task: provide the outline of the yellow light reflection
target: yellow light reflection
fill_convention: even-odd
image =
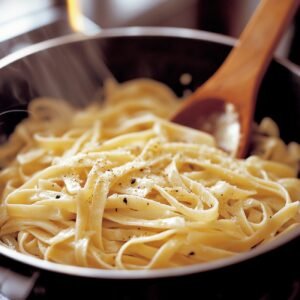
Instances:
[[[75,32],[81,32],[83,28],[83,21],[80,9],[80,1],[76,0],[67,0],[68,15],[68,19],[71,27]]]

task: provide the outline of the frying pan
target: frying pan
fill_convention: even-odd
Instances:
[[[100,99],[98,91],[108,77],[113,76],[120,82],[141,77],[153,78],[170,86],[180,97],[188,90],[193,90],[213,74],[221,64],[236,40],[221,35],[200,31],[175,28],[145,28],[131,27],[105,30],[93,37],[74,35],[59,38],[37,44],[10,55],[0,60],[0,112],[15,109],[25,109],[32,98],[39,96],[58,97],[83,108],[96,95]],[[172,269],[136,271],[102,270],[55,264],[18,253],[0,245],[0,291],[9,298],[30,299],[66,296],[104,297],[108,299],[162,299],[181,298],[189,296],[205,299],[259,299],[274,296],[285,299],[291,295],[300,296],[295,291],[294,284],[300,284],[300,260],[298,256],[300,248],[300,230],[294,230],[269,243],[237,256],[212,262]],[[287,142],[292,140],[300,142],[300,70],[290,62],[282,59],[274,59],[266,74],[259,92],[255,120],[260,121],[265,115],[273,118],[280,128],[283,139]],[[26,115],[21,113],[1,114],[0,123],[2,141],[9,135],[15,126]],[[192,81],[186,85],[180,83],[180,76],[185,73],[192,75]]]

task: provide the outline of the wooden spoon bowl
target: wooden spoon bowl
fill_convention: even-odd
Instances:
[[[273,52],[284,30],[292,18],[299,4],[299,0],[262,0],[250,21],[246,27],[237,43],[222,65],[213,76],[193,93],[182,105],[172,118],[174,122],[191,127],[209,132],[217,136],[217,143],[220,147],[238,157],[243,157],[246,153],[250,136],[258,89],[264,74],[271,60]],[[229,139],[235,135],[235,140]],[[231,112],[228,115],[228,107]]]

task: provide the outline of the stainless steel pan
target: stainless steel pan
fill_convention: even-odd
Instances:
[[[52,96],[64,98],[76,105],[83,106],[88,103],[105,79],[112,74],[119,82],[139,77],[150,77],[168,84],[180,96],[188,89],[193,90],[208,78],[215,71],[225,58],[235,41],[227,37],[211,33],[192,30],[171,28],[123,28],[106,30],[95,36],[89,37],[74,35],[47,41],[22,50],[0,60],[0,112],[12,109],[24,109],[31,99],[37,96]],[[197,292],[212,299],[218,295],[232,298],[254,299],[268,293],[286,278],[288,285],[300,275],[297,271],[300,266],[296,253],[300,248],[300,231],[295,230],[267,244],[231,258],[182,268],[144,271],[133,271],[101,270],[61,265],[41,260],[15,252],[0,245],[0,274],[9,268],[11,282],[16,278],[23,278],[27,284],[23,297],[28,292],[32,298],[60,295],[64,293],[76,295],[90,291],[101,293],[105,290],[111,293],[112,298],[134,298],[146,297],[146,293],[154,294],[156,298],[170,296],[175,297]],[[287,141],[295,140],[300,142],[300,69],[286,60],[274,59],[265,77],[259,93],[255,119],[259,120],[265,116],[270,116],[279,124],[283,137]],[[24,115],[20,114],[6,114],[0,119],[2,136],[8,135]],[[182,73],[192,74],[192,82],[186,86],[181,84],[179,79]],[[22,273],[21,277],[14,277],[15,273]],[[286,276],[287,269],[292,276]],[[251,283],[246,281],[249,275]]]

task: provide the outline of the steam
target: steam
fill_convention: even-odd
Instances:
[[[105,48],[105,41],[96,42],[92,40],[75,41],[71,43],[50,48],[27,56],[0,69],[0,143],[4,141],[14,128],[23,118],[27,116],[27,104],[34,98],[41,96],[62,99],[74,106],[81,107],[85,106],[95,99],[95,94],[100,95],[105,81],[114,78],[106,64],[105,59],[105,55],[101,49]],[[72,40],[72,37],[66,37],[66,39]],[[97,100],[101,100],[97,95]]]
[[[98,89],[109,78],[114,78],[106,64],[104,56],[101,50],[105,42],[102,43],[101,48],[98,43],[87,40],[83,42],[79,41],[41,51],[37,54],[30,55],[3,69],[0,74],[3,79],[0,84],[1,90],[6,89],[12,99],[11,103],[6,103],[5,108],[9,108],[12,105],[17,105],[26,103],[30,97],[45,96],[60,98],[65,99],[72,104],[79,106],[86,105],[90,100]]]
[[[45,49],[35,55],[35,53],[3,68],[0,72],[0,90],[1,92],[0,111],[7,113],[13,109],[25,106],[33,98],[37,96],[46,96],[65,99],[72,104],[81,106],[87,104],[92,96],[107,78],[114,78],[105,63],[100,47],[91,42],[85,41],[81,42],[79,41],[69,45],[62,45],[52,48],[46,49],[58,42],[46,41],[56,36],[73,32],[73,34],[58,38],[59,43],[65,39],[66,41],[79,40],[82,35],[90,36],[100,32],[101,28],[83,15],[81,12],[80,1],[76,0],[67,0],[67,12],[58,9],[53,7],[45,11],[43,16],[38,15],[35,24],[43,27],[39,27],[33,33],[29,32],[18,37],[5,42],[1,50],[6,47],[6,50],[29,53],[36,51],[33,49],[41,47],[37,45],[30,46],[25,49],[18,50],[17,48],[23,48],[29,45],[35,44],[37,40],[45,39]],[[0,59],[0,69],[2,64]]]

